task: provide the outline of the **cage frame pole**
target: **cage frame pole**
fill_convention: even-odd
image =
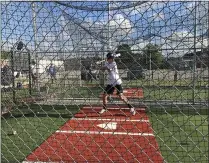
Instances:
[[[32,19],[33,23],[34,39],[34,45],[35,51],[34,49],[35,54],[36,68],[36,72],[37,80],[36,84],[38,92],[40,92],[39,76],[39,60],[37,52],[36,53],[37,47],[37,30],[36,17],[36,13],[35,11],[36,7],[35,2],[31,2],[32,4],[32,17],[33,17]]]

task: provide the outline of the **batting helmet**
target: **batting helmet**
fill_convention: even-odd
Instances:
[[[114,54],[109,52],[106,56],[108,60],[109,59],[111,58],[112,60],[114,58]]]

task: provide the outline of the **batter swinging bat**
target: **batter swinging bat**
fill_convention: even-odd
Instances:
[[[105,58],[104,60],[98,61],[97,60],[96,64],[100,64],[105,61],[107,60]],[[115,59],[116,58],[121,56],[121,54],[119,53],[115,54],[114,55]]]

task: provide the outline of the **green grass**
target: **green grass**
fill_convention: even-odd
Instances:
[[[184,101],[185,100],[193,100],[193,94],[196,101],[203,101],[208,99],[208,89],[197,87],[196,87],[194,91],[191,87],[179,87],[175,86],[167,88],[159,85],[158,85],[154,87],[152,86],[144,86],[143,88],[144,94],[144,99],[149,100],[174,100],[172,101],[180,100]],[[58,98],[97,98],[103,90],[104,88],[97,86],[99,87],[77,87],[71,86],[73,87],[51,87],[49,92],[51,93],[55,93],[56,94]],[[123,86],[125,87],[123,88],[128,88],[135,87],[131,85],[128,87]],[[136,87],[141,87],[143,86],[134,86]]]
[[[124,88],[138,87],[142,87],[144,91],[144,96],[146,100],[174,100],[172,101],[181,100],[183,101],[186,100],[192,101],[194,97],[195,102],[196,101],[203,101],[208,99],[208,89],[204,87],[209,83],[206,81],[199,81],[195,83],[195,88],[193,88],[193,85],[192,80],[179,80],[175,82],[174,81],[162,80],[156,80],[148,81],[147,79],[143,79],[141,80],[134,80],[128,81],[124,80],[123,85]],[[77,85],[62,86],[64,85],[59,86],[56,84],[49,84],[50,89],[49,90],[49,94],[53,94],[52,93],[56,94],[56,97],[61,98],[95,98],[99,97],[99,95],[103,90],[104,89],[100,86],[90,87],[88,86],[80,87]],[[20,99],[24,97],[30,97],[29,90],[27,89],[23,89],[19,90],[16,90],[16,99]],[[4,91],[1,96],[3,101],[4,100],[8,100],[8,98],[12,99],[13,95],[12,92],[8,92],[4,93]],[[37,92],[36,90],[32,90],[32,96],[37,96]],[[91,85],[91,83],[84,82],[83,83],[84,85],[87,84]],[[97,83],[92,83],[93,84],[99,84],[97,80]],[[43,94],[46,93],[46,89],[43,93]],[[202,87],[199,86],[204,86]]]
[[[43,106],[33,105],[29,107],[29,106],[20,107],[16,108],[10,115],[4,116],[1,120],[1,153],[2,151],[1,162],[4,163],[14,163],[23,161],[27,156],[29,154],[37,147],[43,142],[54,132],[67,121],[79,110],[78,106],[72,106],[68,107],[60,106]],[[11,135],[12,131],[13,130],[17,131],[17,135]]]
[[[127,80],[123,79],[123,85],[125,86],[136,87],[143,86],[141,87],[158,86],[193,86],[193,80],[189,79],[180,79],[176,81],[172,80],[162,79],[151,79],[151,81],[148,77],[148,79],[143,79],[131,80]],[[195,87],[206,86],[208,83],[208,81],[199,79],[197,80],[195,80]],[[99,84],[99,81],[94,81],[91,83],[83,81],[81,82],[84,84]]]
[[[177,101],[175,100],[182,101],[188,100],[192,101],[193,99],[193,94],[196,101],[203,101],[208,99],[208,89],[199,88],[194,91],[192,89],[184,88],[158,88],[160,89],[154,88],[147,88],[149,89],[144,88],[144,99],[149,100],[168,100]]]
[[[64,119],[60,119],[51,117],[42,117],[38,118],[30,117],[25,117],[23,118],[13,118],[6,121],[2,121],[2,136],[1,134],[2,140],[2,144],[1,148],[2,154],[2,163],[5,162],[14,163],[19,161],[20,162],[37,147],[44,141],[45,141],[47,137],[51,135],[56,129],[57,128],[65,122]],[[16,132],[17,130],[17,135],[9,135],[12,131],[12,127]]]
[[[144,99],[149,100],[172,100],[174,101],[179,100],[181,101],[188,100],[192,101],[193,97],[193,93],[196,101],[203,101],[208,99],[208,89],[200,88],[199,88],[194,91],[192,89],[186,88],[150,88],[148,87],[143,89],[144,93]],[[101,87],[91,87],[93,88],[85,87],[76,87],[78,88],[73,87],[71,88],[67,88],[63,91],[61,93],[57,93],[57,96],[60,98],[95,98],[99,97],[100,93],[104,91],[103,90]],[[57,92],[58,90],[58,88],[55,89],[50,91],[53,92]]]
[[[158,108],[148,108],[147,113],[149,117],[158,143],[162,154],[164,158],[168,163],[173,162],[182,162],[189,163],[193,162],[198,163],[206,163],[208,158],[208,108],[164,108],[162,107]],[[29,154],[44,141],[54,132],[74,115],[79,110],[80,106],[60,106],[27,105],[23,106],[20,106],[14,109],[10,115],[2,117],[1,122],[2,163],[14,163],[19,161],[23,161],[25,157]],[[17,131],[18,135],[8,135],[12,132],[12,128]]]
[[[193,162],[198,163],[208,163],[208,135],[209,137],[208,130],[208,112],[207,107],[200,112],[204,113],[202,115],[191,108],[184,110],[179,111],[176,107],[174,111],[168,109],[156,108],[154,110],[149,112],[148,116],[149,115],[152,126],[160,148],[161,153],[166,162],[170,163],[173,162],[180,162],[189,163]]]
[[[171,80],[159,79],[160,80],[156,79],[151,80],[147,79],[141,79],[137,80],[124,80],[124,85],[128,85],[134,87],[140,86],[144,87],[155,86],[161,87],[166,86],[171,86],[175,87],[182,86],[188,86],[192,87],[193,85],[193,80],[185,79],[186,80],[182,80],[184,79],[175,81]],[[194,86],[197,87],[203,86],[203,87],[207,85],[208,83],[208,81],[200,80],[196,80]]]

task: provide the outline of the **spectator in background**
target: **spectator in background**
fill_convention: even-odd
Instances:
[[[56,70],[55,66],[51,63],[49,67],[48,72],[51,78],[52,83],[52,85],[55,79],[56,81]]]
[[[13,79],[14,81],[14,76],[13,76],[11,68],[8,66],[7,62],[3,61],[1,61],[1,85],[8,85],[12,84]]]

